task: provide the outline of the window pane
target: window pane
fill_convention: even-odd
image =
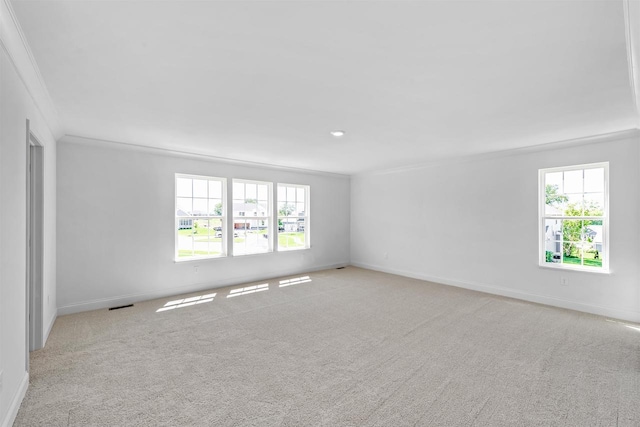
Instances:
[[[583,216],[583,198],[582,194],[577,195],[575,194],[568,194],[567,197],[567,201],[564,207],[564,216]]]
[[[296,191],[295,187],[287,187],[286,190],[286,198],[288,202],[294,202],[296,201],[295,196],[296,198]]]
[[[209,255],[217,256],[222,255],[222,229],[223,231],[222,222],[220,219],[210,219],[209,222]]]
[[[233,216],[244,216],[245,214],[245,205],[244,201],[240,201],[234,200],[233,207]]]
[[[268,195],[268,186],[266,185],[259,185],[257,186],[258,194],[258,200],[267,202],[269,198]]]
[[[279,220],[278,243],[278,249],[285,250],[302,249],[306,247],[305,238],[305,219],[285,218],[280,220]]]
[[[545,216],[563,216],[565,207],[564,203],[557,202],[559,203],[547,203],[545,206]]]
[[[245,198],[245,188],[244,190],[245,185],[244,183],[240,183],[234,182],[233,185],[233,199],[236,200],[242,200],[242,202]]]
[[[296,206],[293,204],[285,202],[279,202],[278,205],[278,215],[281,216],[289,216],[294,214]]]
[[[193,220],[189,219],[179,219],[178,226],[177,241],[178,239],[178,257],[188,257],[193,256]]]
[[[176,189],[176,195],[179,197],[191,197],[192,195],[192,181],[191,179],[181,178],[177,178]]]
[[[295,214],[297,216],[304,216],[305,212],[305,204],[303,203],[297,203],[297,208]]]
[[[564,242],[563,245],[562,259],[562,263],[565,264],[581,266],[582,262],[579,251],[577,242]]]
[[[545,248],[544,246],[545,254],[545,262],[560,263],[562,259],[562,220],[551,220],[547,219],[545,222]]]
[[[256,184],[252,184],[248,183],[250,184],[246,184],[245,191],[245,200],[257,200],[257,186]]]
[[[207,203],[207,199],[198,199],[194,198],[193,201],[193,215],[196,216],[206,216],[208,211]]]
[[[545,173],[545,185],[554,188],[556,193],[561,194],[563,193],[563,172],[555,172],[551,173]]]
[[[207,198],[208,196],[208,181],[199,179],[194,179],[193,182],[193,197]]]
[[[576,170],[574,171],[568,171],[564,172],[564,193],[583,193],[583,170]]]
[[[286,187],[282,186],[278,186],[277,192],[277,196],[278,200],[284,200],[286,195]]]
[[[296,189],[297,197],[297,202],[304,202],[306,201],[305,194],[305,189],[303,188],[298,188]]]
[[[266,223],[262,220],[250,219],[236,219],[234,221],[234,250],[234,255],[238,255],[259,253],[263,253],[269,251],[269,245],[267,227]]]
[[[562,193],[562,172],[556,172],[554,173],[547,173],[545,176],[545,215],[559,216],[563,214],[568,197]]]
[[[222,211],[222,200],[220,199],[209,199],[209,215],[212,216],[222,216],[223,212]]]
[[[208,197],[211,198],[222,199],[222,182],[220,181],[209,181],[209,192]]]
[[[588,193],[584,195],[584,216],[604,216],[604,193]]]
[[[190,198],[184,198],[181,197],[177,198],[177,210],[176,215],[179,216],[190,216],[192,212],[192,199]]]
[[[562,237],[564,242],[579,242],[582,240],[583,224],[583,220],[562,220]]]
[[[195,256],[201,256],[208,255],[209,235],[208,220],[194,220],[194,225],[192,238],[193,240],[193,250]]]
[[[604,193],[604,168],[598,168],[594,169],[586,169],[584,172],[584,192]]]
[[[603,262],[604,253],[602,249],[602,242],[597,243],[593,242],[588,245],[584,252],[583,259],[583,266],[588,267],[602,268]]]

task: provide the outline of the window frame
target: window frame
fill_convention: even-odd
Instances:
[[[231,178],[231,198],[230,196],[231,205],[229,219],[231,219],[230,228],[231,241],[230,245],[232,256],[246,256],[266,254],[274,252],[274,242],[272,229],[274,229],[273,220],[273,202],[274,198],[273,191],[273,182],[257,180],[237,178]],[[247,215],[247,211],[238,211],[239,215],[235,215],[233,206],[235,201],[234,186],[235,183],[266,185],[268,194],[267,207],[266,216],[262,216],[252,215]],[[249,221],[262,221],[266,224],[267,236],[267,250],[262,252],[240,253],[236,253],[235,241],[233,236],[236,232],[235,225],[236,219],[242,222]],[[246,227],[244,230],[246,236]]]
[[[609,162],[592,163],[539,169],[538,174],[539,185],[538,192],[539,207],[538,218],[539,229],[538,233],[539,241],[539,266],[546,268],[595,273],[610,273],[609,250],[610,246],[609,235],[609,228],[610,224],[609,213]],[[546,182],[545,178],[547,173],[567,172],[579,170],[598,169],[600,168],[604,169],[603,186],[604,203],[602,216],[565,216],[567,215],[554,216],[546,214]],[[546,262],[546,220],[595,220],[593,219],[602,221],[602,265],[600,268],[574,264]],[[582,195],[584,196],[585,192],[583,187]],[[584,171],[583,173],[583,184],[584,182]]]
[[[227,179],[223,177],[217,177],[191,174],[175,173],[174,178],[174,262],[182,262],[224,258],[228,256],[227,229]],[[219,181],[221,186],[221,192],[222,216],[215,215],[195,216],[192,211],[190,216],[178,216],[178,178],[196,180],[217,181]],[[179,240],[180,220],[191,219],[192,221],[201,220],[220,220],[221,226],[221,253],[218,255],[195,255],[184,257],[179,257]],[[207,200],[210,200],[207,187]],[[193,201],[193,187],[191,198]]]
[[[277,183],[276,188],[275,208],[276,212],[275,219],[276,219],[275,224],[276,236],[278,236],[277,242],[277,251],[282,252],[286,252],[302,250],[306,250],[311,248],[310,233],[310,185],[283,183]],[[305,223],[304,230],[305,243],[304,247],[286,248],[281,248],[279,244],[279,235],[280,231],[278,226],[279,220],[285,218],[303,218]],[[301,188],[305,190],[305,198],[304,202],[305,208],[303,217],[297,216],[280,216],[278,207],[280,200],[277,196],[279,187],[286,187]],[[285,203],[289,201],[286,199]]]

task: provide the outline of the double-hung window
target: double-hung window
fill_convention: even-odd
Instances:
[[[268,182],[233,179],[233,255],[242,255],[263,253],[272,251],[271,235],[272,207],[272,184]]]
[[[540,265],[553,267],[568,268],[592,271],[608,271],[609,262],[608,237],[608,163],[592,164],[539,170],[540,190]]]
[[[225,256],[226,252],[224,243],[225,229],[225,198],[226,180],[222,178],[190,175],[176,174],[175,179],[175,260],[184,260]]]
[[[305,249],[310,247],[309,234],[309,197],[310,187],[305,185],[278,184],[277,196],[278,218],[278,250],[282,251],[287,250]]]

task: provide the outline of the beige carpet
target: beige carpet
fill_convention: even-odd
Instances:
[[[21,426],[194,426],[640,426],[640,327],[593,316],[350,267],[308,274],[309,279],[275,280],[187,295],[194,299],[171,298],[139,303],[135,307],[112,311],[102,310],[59,317],[45,349],[32,353],[30,386],[14,425]]]

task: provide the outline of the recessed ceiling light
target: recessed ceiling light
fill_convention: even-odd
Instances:
[[[341,130],[335,130],[330,132],[332,136],[336,137],[337,138],[344,136],[346,133],[345,131]]]

